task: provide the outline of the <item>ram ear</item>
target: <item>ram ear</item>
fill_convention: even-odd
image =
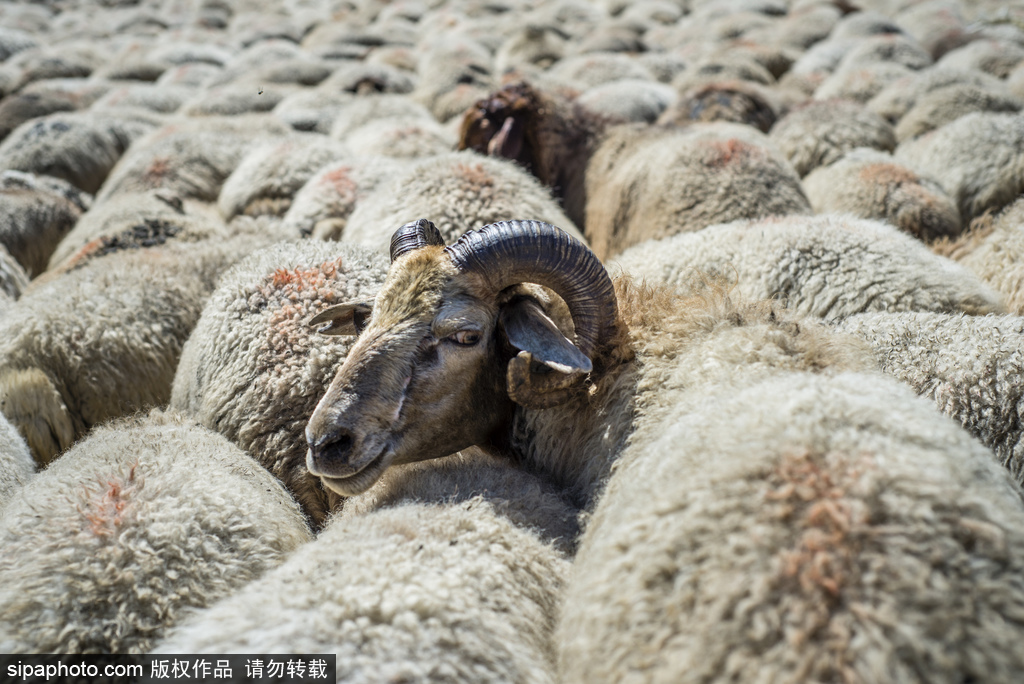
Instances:
[[[522,351],[508,363],[507,389],[513,401],[530,408],[548,408],[567,401],[571,396],[573,388],[581,377],[592,370],[592,362],[562,333],[534,299],[527,297],[517,297],[502,307],[498,318],[510,344]]]
[[[329,307],[312,318],[308,322],[309,327],[317,327],[317,333],[334,336],[341,335],[358,335],[364,327],[372,311],[372,304],[364,302],[350,302]]]

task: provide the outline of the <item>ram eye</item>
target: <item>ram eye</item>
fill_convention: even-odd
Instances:
[[[463,330],[455,333],[447,338],[457,344],[465,346],[471,346],[477,344],[481,338],[481,334],[479,331],[467,330]]]

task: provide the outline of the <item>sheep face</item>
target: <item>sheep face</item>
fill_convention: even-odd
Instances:
[[[441,457],[475,444],[504,450],[515,404],[544,409],[567,401],[579,390],[583,377],[593,369],[590,357],[610,336],[618,320],[614,290],[603,266],[585,246],[553,226],[537,221],[503,221],[466,234],[448,249],[434,225],[423,219],[400,228],[392,240],[392,267],[372,307],[358,302],[329,308],[311,320],[311,324],[327,323],[320,332],[360,335],[307,425],[307,468],[330,489],[348,497],[370,488],[389,466]],[[522,283],[533,283],[550,288],[561,296],[573,321],[577,343],[570,342]]]
[[[506,158],[516,162],[548,184],[552,181],[544,168],[539,167],[535,152],[538,142],[536,138],[536,118],[541,109],[537,96],[527,85],[518,83],[503,88],[488,98],[481,100],[465,114],[460,130],[459,150],[471,149],[482,154]]]

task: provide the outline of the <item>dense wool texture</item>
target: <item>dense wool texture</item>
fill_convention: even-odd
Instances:
[[[274,567],[311,536],[297,507],[289,495],[250,457],[222,437],[170,414],[157,413],[100,428],[14,494],[0,521],[0,536],[5,552],[0,562],[0,647],[7,653],[146,653],[165,630],[189,612],[215,602]]]
[[[229,219],[239,214],[254,215],[270,214],[274,216],[283,215],[288,209],[296,192],[322,167],[344,156],[347,152],[346,147],[323,134],[296,134],[277,143],[270,143],[248,152],[224,183],[217,202],[221,215]]]
[[[1001,463],[1008,468],[1018,483],[1024,483],[1024,384],[1021,380],[1024,370],[1021,350],[1024,346],[1024,319],[1018,316],[967,317],[960,315],[909,312],[890,314],[870,314],[851,317],[840,324],[839,329],[866,340],[872,347],[881,369],[911,386],[917,393],[932,399],[941,411],[960,422],[965,428],[993,450]]]
[[[710,83],[693,88],[682,94],[679,99],[665,110],[657,122],[684,125],[694,121],[724,121],[751,125],[766,134],[778,119],[776,97],[768,89],[758,84],[739,80],[717,80]]]
[[[811,213],[795,171],[764,136],[744,126],[725,123],[705,123],[681,129],[628,126],[615,127],[607,133],[588,164],[586,174],[586,235],[596,255],[603,260],[638,242],[703,228],[716,223],[778,215]]]
[[[972,112],[1019,112],[1024,106],[1024,100],[1010,94],[971,84],[954,84],[925,93],[900,120],[895,129],[897,140],[901,141],[917,137],[942,126]]]
[[[982,314],[1004,311],[999,295],[966,268],[935,254],[917,240],[884,223],[838,215],[778,218],[711,226],[703,230],[637,245],[614,260],[625,272],[657,282],[701,291],[708,283],[724,283],[748,299],[778,299],[796,313],[832,320],[867,311],[904,311],[909,310]]]
[[[418,60],[417,71],[421,75],[412,94],[414,100],[424,105],[438,121],[444,122],[459,115],[480,98],[484,97],[496,84],[493,72],[493,58],[490,52],[477,41],[448,35],[444,40],[431,41],[430,47],[423,52]]]
[[[95,193],[130,144],[155,126],[156,120],[131,119],[83,112],[62,112],[27,121],[12,132],[0,145],[0,169],[21,171],[51,175],[67,181],[85,192]]]
[[[49,176],[40,176],[14,171],[6,171],[0,175],[0,243],[21,265],[32,278],[45,270],[51,254],[58,244],[75,225],[84,212],[91,206],[91,196],[81,192],[65,181]]]
[[[167,189],[184,198],[192,198],[208,202],[215,202],[226,179],[250,150],[254,139],[269,140],[289,134],[292,129],[278,119],[268,116],[250,115],[246,116],[188,118],[163,126],[137,141],[113,170],[96,199],[100,203],[118,194],[143,192],[154,189]]]
[[[1024,664],[1024,654],[1016,646],[1024,636],[1024,509],[1021,491],[983,446],[909,390],[882,376],[856,373],[825,377],[795,372],[714,396],[702,395],[702,409],[679,416],[648,442],[635,441],[624,455],[588,527],[575,561],[557,637],[563,682],[874,681],[1013,681]]]
[[[1009,312],[1024,316],[1024,199],[1019,199],[996,217],[986,215],[975,220],[970,229],[962,234],[958,240],[939,242],[933,247],[938,253],[946,255],[960,263],[976,274],[1002,296]]]
[[[17,430],[4,416],[0,413],[0,512],[4,508],[11,497],[20,487],[24,486],[36,471],[36,465],[26,443]]]
[[[323,489],[318,479],[308,474],[305,464],[307,448],[304,433],[306,421],[331,381],[355,338],[319,336],[306,322],[328,306],[353,301],[372,302],[388,269],[386,256],[349,245],[308,241],[278,244],[252,254],[225,275],[207,303],[181,354],[169,406],[193,417],[202,424],[221,433],[252,455],[290,490],[316,525],[322,524],[337,498]]]
[[[283,219],[284,226],[300,237],[311,236],[323,240],[338,240],[344,232],[346,224],[355,207],[381,185],[390,181],[405,170],[404,162],[387,157],[368,155],[346,155],[334,163],[328,164],[315,173],[295,195],[291,205]]]
[[[801,177],[818,167],[834,162],[847,152],[858,147],[868,147],[891,152],[896,146],[896,138],[892,126],[878,115],[853,102],[838,100],[828,100],[809,103],[796,108],[779,120],[770,133],[770,139],[787,157]]]
[[[203,203],[188,201],[168,190],[151,190],[146,192],[118,195],[95,206],[83,215],[56,246],[49,260],[48,270],[67,268],[90,258],[119,249],[127,249],[133,244],[137,246],[155,246],[169,242],[192,242],[213,237],[224,237],[227,232],[226,226],[214,210]]]
[[[46,463],[94,426],[107,420],[168,401],[176,366],[184,343],[198,319],[204,302],[225,268],[264,240],[258,235],[242,235],[234,240],[173,243],[148,247],[126,242],[87,257],[79,264],[68,264],[68,270],[33,287],[4,312],[4,334],[0,339],[0,410],[19,428],[39,462]]]
[[[385,251],[397,226],[426,217],[435,224],[447,243],[451,243],[468,230],[499,221],[511,219],[535,219],[548,222],[579,238],[583,236],[563,212],[547,190],[525,171],[510,162],[485,157],[467,151],[450,153],[416,163],[390,182],[379,185],[375,191],[359,202],[347,221],[342,237],[344,241]]]
[[[300,549],[285,564],[179,627],[156,650],[163,653],[208,652],[336,653],[338,681],[370,684],[378,682],[447,683],[555,682],[552,633],[568,563],[558,551],[543,540],[544,527],[554,519],[572,519],[572,510],[536,478],[500,462],[463,462],[447,468],[443,460],[410,467],[405,476],[401,471],[357,499],[329,524],[315,542]]]
[[[965,223],[988,210],[998,210],[1011,202],[1024,191],[1024,114],[1007,114],[984,112],[975,112],[961,117],[946,125],[920,137],[901,143],[893,155],[897,160],[938,181],[957,203]]]
[[[954,237],[961,232],[960,214],[956,204],[937,182],[919,175],[909,168],[894,161],[890,155],[868,148],[858,148],[848,153],[831,165],[815,169],[803,179],[803,187],[814,211],[819,214],[834,213],[850,214],[857,217],[885,221],[922,240],[929,241],[944,237]]]
[[[576,100],[582,107],[610,120],[652,123],[677,99],[678,95],[675,89],[667,85],[648,80],[630,79],[623,79],[608,83],[598,85],[585,91]]]
[[[8,303],[19,298],[21,294],[29,285],[29,276],[15,258],[9,254],[6,248],[0,245],[0,293],[6,298]]]
[[[455,149],[456,139],[453,132],[432,119],[428,120],[417,117],[390,117],[380,120],[367,123],[353,130],[346,138],[349,147],[354,155],[361,156],[379,155],[401,159],[414,159],[444,154]]]
[[[980,72],[939,66],[935,66],[912,74],[889,85],[870,100],[867,104],[868,109],[882,116],[891,123],[896,124],[921,100],[930,93],[936,90],[957,85],[975,86],[991,93],[1005,92],[1005,88],[998,79]]]

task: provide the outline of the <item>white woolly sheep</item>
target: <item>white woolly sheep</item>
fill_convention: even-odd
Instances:
[[[592,53],[562,59],[548,70],[548,77],[553,81],[581,90],[594,87],[602,84],[624,79],[641,80],[655,80],[653,74],[637,60],[619,53]]]
[[[788,372],[744,388],[710,394],[699,385],[696,411],[678,413],[646,441],[636,441],[623,455],[584,535],[567,590],[557,637],[561,680],[569,684],[599,681],[953,681],[1013,681],[1024,664],[1024,654],[1015,646],[1024,636],[1024,509],[1021,492],[984,446],[914,393],[880,374],[845,373],[831,377]],[[709,350],[709,366],[721,350]]]
[[[714,54],[700,59],[672,80],[672,86],[682,92],[716,81],[727,80],[747,81],[766,86],[773,84],[775,80],[771,73],[750,55],[736,50]]]
[[[1018,112],[1024,108],[1024,99],[973,84],[955,84],[935,89],[919,97],[912,108],[901,118],[895,129],[896,139],[902,141],[917,137],[953,121],[960,117],[973,112]]]
[[[36,465],[26,443],[17,430],[4,416],[0,413],[0,512],[5,507],[15,491],[26,484],[36,471]]]
[[[961,117],[948,124],[915,139],[902,142],[893,153],[896,160],[937,181],[956,202],[964,224],[988,210],[998,210],[1018,197],[1024,190],[1024,115],[975,112]]]
[[[93,110],[116,107],[136,107],[163,114],[175,113],[187,100],[194,96],[196,90],[194,86],[174,84],[153,84],[147,83],[128,85],[111,89],[94,103]]]
[[[113,170],[96,199],[98,203],[118,194],[143,192],[154,189],[168,189],[183,198],[193,198],[209,202],[216,201],[224,182],[251,147],[253,138],[259,136],[264,140],[291,135],[293,130],[273,116],[208,117],[182,120],[167,125],[138,140]]]
[[[867,64],[841,68],[822,80],[820,85],[814,90],[813,100],[848,100],[860,103],[868,102],[888,85],[904,78],[914,71],[898,63],[884,62],[872,62]]]
[[[973,38],[960,8],[961,3],[957,0],[927,0],[906,7],[893,16],[895,22],[919,43],[934,59],[938,59],[950,51],[959,48]]]
[[[777,122],[769,134],[771,141],[785,154],[802,178],[814,169],[834,162],[847,152],[858,147],[869,147],[891,152],[896,146],[895,134],[891,125],[878,115],[853,102],[838,100],[810,102],[795,108]]]
[[[306,473],[303,428],[318,399],[351,346],[352,339],[340,339],[332,344],[322,344],[305,322],[328,304],[355,299],[371,301],[383,280],[387,266],[383,255],[345,244],[307,241],[277,244],[249,255],[221,279],[183,348],[170,395],[170,406],[223,434],[254,457],[290,490],[316,525],[322,524],[337,499],[324,491],[317,479]]]
[[[610,129],[588,163],[586,173],[586,235],[597,257],[605,259],[638,242],[686,231],[694,231],[716,223],[775,215],[810,213],[810,207],[800,185],[799,178],[785,159],[771,147],[766,137],[746,126],[725,123],[701,123],[682,129],[621,126]]]
[[[488,158],[467,151],[444,154],[409,166],[389,182],[380,184],[374,192],[358,203],[348,219],[341,237],[343,241],[385,251],[395,227],[428,215],[446,239],[456,238],[470,227],[498,221],[509,216],[527,216],[556,223],[575,236],[582,237],[551,196],[528,172],[505,160]]]
[[[0,27],[0,61],[5,61],[17,53],[37,46],[38,42],[30,33],[6,26]]]
[[[867,107],[895,125],[924,95],[934,90],[960,84],[976,86],[994,94],[1005,93],[1005,89],[998,79],[980,72],[953,69],[936,65],[894,82],[882,90],[867,103]]]
[[[162,224],[152,230],[144,225],[98,240],[62,265],[65,270],[37,282],[4,312],[5,335],[0,340],[0,410],[20,429],[38,462],[47,463],[95,424],[145,408],[165,404],[170,397],[173,378],[183,344],[198,319],[204,302],[225,268],[246,253],[273,238],[256,231],[230,239],[161,243]]]
[[[712,82],[692,89],[682,94],[676,102],[668,107],[657,122],[663,124],[685,125],[694,121],[723,121],[750,125],[764,133],[768,132],[776,122],[779,106],[774,95],[769,89],[747,81],[732,80]]]
[[[349,217],[357,205],[378,186],[389,181],[404,170],[405,162],[390,157],[368,156],[353,157],[347,156],[337,162],[327,165],[316,173],[295,195],[291,206],[283,218],[283,227],[302,237],[312,236],[321,240],[338,240],[343,233]]]
[[[934,244],[933,249],[937,252],[953,259],[976,274],[1003,297],[1009,311],[1018,315],[1024,315],[1024,199],[1019,199],[995,218],[985,215],[975,220],[970,229],[961,234],[960,239]]]
[[[68,183],[54,177],[40,176],[13,171],[7,171],[0,174],[0,243],[21,265],[30,277],[35,277],[45,270],[51,255],[58,244],[73,227],[90,205],[91,198]]]
[[[20,92],[9,95],[0,100],[0,140],[4,139],[17,127],[29,120],[58,112],[78,110],[82,105],[80,99],[71,93],[59,91],[50,91],[44,90],[40,92]]]
[[[285,96],[272,111],[275,116],[297,130],[329,134],[341,108],[355,97],[345,94],[327,93],[317,89],[309,89],[297,91]]]
[[[6,507],[0,526],[4,553],[0,561],[0,646],[6,653],[146,653],[165,631],[189,612],[206,606],[264,574],[311,537],[295,502],[255,461],[221,436],[169,414],[156,413],[99,428],[17,492]]]
[[[344,145],[321,134],[309,133],[297,133],[278,142],[261,145],[246,154],[223,184],[217,203],[222,216],[228,220],[239,214],[254,215],[268,214],[276,216],[284,214],[290,206],[294,195],[321,167],[345,156],[348,151]]]
[[[937,66],[980,71],[990,74],[998,78],[1005,78],[1024,58],[1024,46],[1007,41],[985,40],[973,40],[962,47],[958,48],[947,53],[937,62]]]
[[[504,73],[509,70],[527,65],[548,68],[562,59],[565,55],[570,36],[555,25],[530,23],[507,38],[495,53],[495,67],[498,73]]]
[[[0,65],[0,71],[12,76],[6,92],[14,92],[35,81],[58,78],[86,78],[104,61],[98,46],[82,41],[76,42],[64,41],[59,44],[44,45],[20,51]]]
[[[184,64],[169,69],[156,81],[156,85],[174,85],[204,87],[214,81],[222,71],[222,68],[213,64],[197,62]]]
[[[653,123],[678,97],[676,90],[670,86],[649,80],[621,79],[608,83],[599,85],[586,90],[575,100],[580,106],[610,120]]]
[[[493,59],[489,51],[475,41],[444,36],[438,36],[430,43],[435,46],[423,54],[418,65],[418,72],[421,76],[412,95],[415,100],[427,107],[438,121],[443,122],[459,115],[496,85],[492,71]]]
[[[351,61],[343,63],[334,69],[333,73],[319,85],[319,90],[330,93],[347,93],[355,95],[364,95],[378,93],[403,94],[410,93],[414,90],[417,80],[416,75],[389,65]]]
[[[351,98],[340,106],[336,114],[335,122],[330,132],[331,138],[348,143],[352,132],[370,123],[387,119],[420,119],[426,122],[437,123],[426,107],[407,96],[392,94],[378,94]]]
[[[387,681],[415,683],[456,682],[553,684],[555,680],[552,632],[569,563],[543,539],[552,533],[552,520],[571,529],[574,511],[536,478],[499,461],[482,463],[453,458],[409,468],[358,498],[350,501],[313,543],[297,551],[287,562],[231,597],[192,617],[155,648],[157,653],[216,652],[336,653],[338,681],[366,684]]]
[[[207,87],[181,105],[179,113],[190,117],[213,116],[221,116],[230,117],[242,114],[268,112],[274,109],[287,95],[298,91],[298,86],[283,84],[269,84],[265,86],[247,81],[238,83],[232,83]]]
[[[995,316],[973,317],[932,313],[907,312],[857,315],[843,321],[837,328],[867,341],[871,346],[882,370],[911,386],[915,392],[932,400],[942,412],[955,419],[992,450],[1018,483],[1024,484],[1024,385],[1019,381],[1024,373],[1024,319],[1018,316]]]
[[[95,193],[131,142],[155,126],[156,120],[149,122],[104,116],[88,112],[53,114],[26,122],[13,131],[0,145],[0,169],[10,169],[54,176],[65,180],[88,193]]]
[[[885,223],[843,216],[773,218],[711,226],[702,230],[638,244],[615,259],[624,272],[677,287],[702,289],[704,281],[735,283],[736,291],[747,299],[781,299],[796,313],[834,320],[865,311],[903,311],[908,310],[984,314],[1004,311],[999,295],[966,268],[934,254],[918,240]]]
[[[402,159],[414,159],[439,155],[452,151],[456,147],[457,139],[450,126],[443,126],[432,119],[391,117],[368,123],[351,131],[346,140],[348,147],[355,156],[384,156]]]
[[[926,242],[945,237],[954,237],[962,231],[958,207],[936,181],[920,176],[905,166],[895,162],[890,155],[868,148],[857,148],[829,166],[816,168],[803,179],[803,188],[815,213],[847,213],[858,217],[885,221]]]

